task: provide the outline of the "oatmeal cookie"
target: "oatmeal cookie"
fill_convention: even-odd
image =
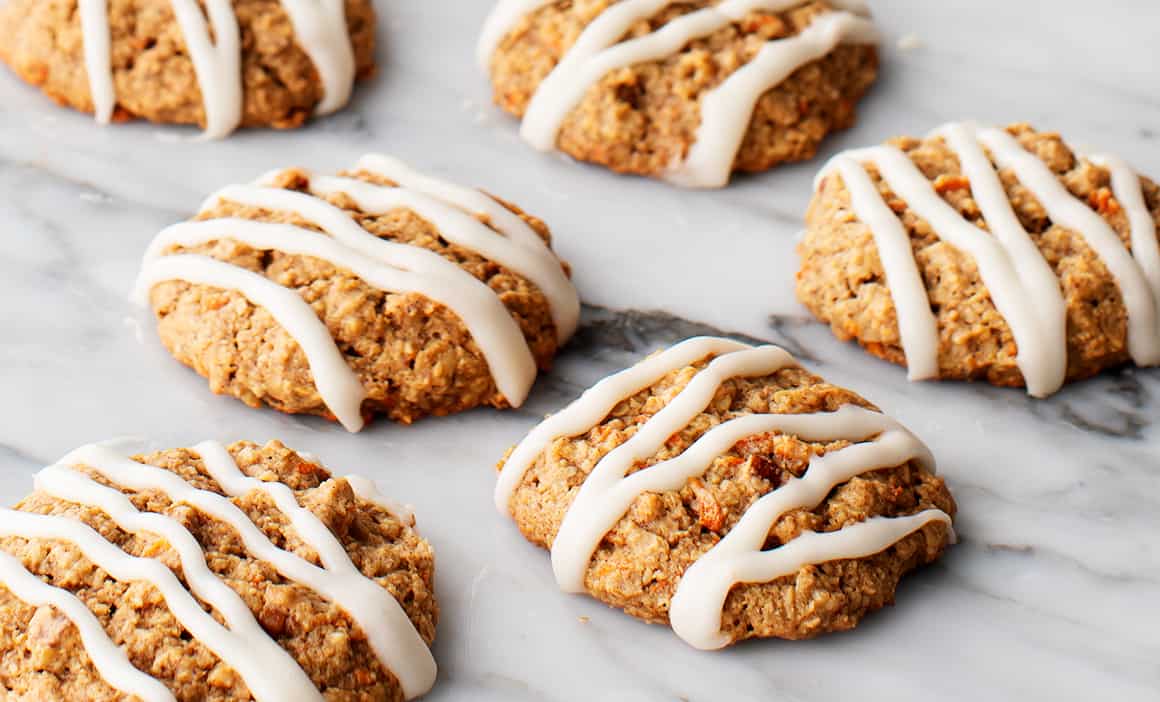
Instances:
[[[501,0],[485,25],[478,56],[490,75],[497,105],[523,120],[522,136],[540,151],[556,148],[577,159],[600,164],[618,172],[658,177],[687,187],[723,187],[734,171],[761,172],[782,163],[812,158],[827,133],[854,125],[856,104],[877,77],[877,33],[861,0],[784,0],[768,3],[702,0],[660,3],[649,0],[577,0],[573,2]]]
[[[134,294],[157,315],[160,338],[176,358],[209,379],[211,390],[237,397],[250,405],[335,418],[353,432],[369,417],[379,413],[406,424],[427,415],[445,415],[483,405],[503,408],[522,404],[539,369],[548,369],[557,351],[576,329],[580,305],[566,266],[551,251],[547,226],[510,205],[479,192],[420,175],[395,159],[374,155],[363,158],[354,170],[332,177],[292,169],[271,174],[256,185],[229,186],[210,197],[200,215],[161,232],[148,251]]]
[[[873,355],[908,367],[912,379],[936,378],[985,381],[999,386],[1024,387],[1037,398],[1050,395],[1067,383],[1131,362],[1141,366],[1160,365],[1160,187],[1112,155],[1078,155],[1057,135],[1019,124],[1000,129],[950,123],[925,138],[898,138],[883,146],[840,154],[823,170],[806,216],[807,230],[799,248],[802,263],[797,282],[798,298],[842,340],[854,339]]]
[[[546,420],[504,458],[496,493],[497,506],[511,517],[528,540],[551,551],[553,568],[562,590],[585,593],[643,620],[670,624],[679,636],[698,648],[718,648],[749,638],[803,639],[855,627],[865,615],[890,603],[902,575],[937,558],[953,540],[951,521],[956,506],[923,443],[853,392],[829,384],[798,366],[786,352],[773,346],[754,347],[724,339],[703,337],[687,340],[597,384],[572,405]]]
[[[0,687],[6,699],[46,702],[156,700],[400,701],[420,696],[432,687],[437,669],[430,652],[438,617],[432,547],[415,532],[413,514],[379,495],[370,481],[353,476],[335,477],[317,463],[275,441],[267,444],[206,442],[190,449],[173,449],[130,458],[104,445],[85,446],[35,475],[35,490],[13,509],[0,510]]]
[[[0,58],[21,77],[60,104],[94,114],[103,122],[141,118],[160,123],[201,125],[210,137],[223,137],[239,126],[299,127],[311,113],[326,114],[342,108],[348,100],[356,77],[369,76],[375,69],[375,13],[371,0],[348,0],[336,3],[284,3],[277,0],[232,0],[226,12],[204,11],[201,3],[182,0],[11,0],[0,6]]]

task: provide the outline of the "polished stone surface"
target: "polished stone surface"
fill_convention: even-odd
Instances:
[[[78,444],[116,436],[139,437],[153,447],[188,445],[204,439],[280,439],[348,472],[372,474],[392,495],[416,505],[420,528],[437,549],[443,615],[436,649],[442,672],[432,700],[626,701],[829,700],[1160,700],[1160,372],[1125,369],[1072,387],[1046,402],[983,386],[906,383],[905,373],[835,340],[793,300],[794,243],[818,161],[743,179],[721,192],[690,193],[536,153],[519,141],[515,123],[489,106],[488,89],[473,60],[473,38],[490,4],[484,0],[383,0],[382,71],[344,112],[297,132],[244,132],[221,144],[191,141],[196,132],[138,125],[102,129],[0,72],[0,498],[9,503],[30,488],[30,473]],[[959,547],[902,586],[896,607],[873,616],[854,632],[810,642],[755,642],[721,653],[694,652],[664,628],[641,624],[586,598],[559,594],[546,555],[527,544],[492,507],[493,465],[543,414],[556,410],[599,377],[670,341],[715,330],[782,344],[831,381],[853,387],[915,430],[932,448],[959,501]],[[281,416],[209,394],[203,380],[167,357],[144,316],[127,304],[126,295],[145,245],[162,226],[186,217],[209,191],[283,165],[339,169],[371,149],[393,153],[417,166],[513,199],[550,223],[588,307],[577,339],[519,412],[479,411],[404,428],[381,422],[356,436],[321,421]],[[1144,172],[1160,177],[1160,7],[1152,0],[1113,3],[885,0],[872,3],[888,36],[882,81],[862,107],[859,127],[826,143],[827,153],[964,118],[1000,123],[1023,120],[1127,157]]]

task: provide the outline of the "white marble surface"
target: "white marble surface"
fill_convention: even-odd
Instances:
[[[1043,403],[1017,392],[952,384],[909,385],[902,372],[835,341],[793,301],[794,239],[818,161],[743,180],[721,192],[687,193],[535,153],[518,141],[515,124],[488,106],[488,90],[472,59],[473,39],[490,3],[483,0],[382,0],[382,73],[360,89],[351,109],[298,133],[247,132],[223,143],[189,143],[192,133],[141,125],[101,129],[0,72],[0,499],[9,503],[30,488],[30,472],[78,444],[113,436],[140,436],[156,447],[190,444],[205,438],[280,438],[347,471],[365,471],[418,510],[421,529],[437,549],[443,614],[436,650],[442,674],[431,700],[932,700],[1160,700],[1160,372],[1127,370],[1078,385]],[[526,544],[490,503],[494,462],[544,413],[558,408],[590,382],[663,343],[713,327],[785,344],[831,380],[852,386],[910,425],[934,450],[959,502],[961,546],[901,587],[898,606],[872,617],[856,632],[804,643],[753,643],[722,653],[696,653],[663,628],[639,624],[584,597],[563,596],[553,586],[547,555]],[[169,359],[125,299],[140,253],[159,227],[185,217],[209,191],[283,165],[339,168],[367,150],[389,151],[431,170],[509,196],[550,223],[590,308],[581,336],[520,412],[481,411],[407,428],[381,423],[354,437],[320,421],[284,417],[210,395],[201,379]],[[888,35],[883,79],[862,108],[859,127],[828,142],[828,151],[963,118],[1002,122],[1024,119],[1126,156],[1145,172],[1160,176],[1160,7],[1155,0],[1122,0],[1117,3],[883,0],[872,3]],[[923,45],[903,52],[895,42],[909,34]]]

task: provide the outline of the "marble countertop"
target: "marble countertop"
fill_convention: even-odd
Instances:
[[[394,496],[416,505],[421,531],[436,546],[442,617],[435,651],[442,670],[431,700],[625,701],[822,700],[1159,700],[1160,686],[1160,372],[1128,369],[1071,387],[1048,401],[1033,401],[1020,392],[957,384],[907,384],[904,373],[834,339],[793,300],[794,244],[817,161],[742,180],[720,192],[691,193],[538,154],[518,141],[515,123],[495,110],[473,59],[474,36],[491,3],[483,0],[382,0],[381,75],[359,89],[352,108],[299,132],[246,132],[222,143],[191,142],[194,132],[139,125],[100,129],[86,117],[59,109],[3,71],[0,81],[0,502],[9,503],[31,488],[30,473],[78,444],[126,435],[156,447],[188,445],[204,439],[280,439],[344,470],[372,475]],[[662,627],[643,625],[588,599],[557,592],[547,556],[526,543],[492,505],[493,465],[541,416],[562,406],[591,382],[671,340],[718,330],[782,344],[831,381],[853,387],[910,426],[931,446],[958,500],[960,544],[941,562],[906,580],[897,606],[871,617],[857,631],[810,642],[753,642],[722,653],[697,653]],[[401,428],[381,421],[358,436],[319,421],[257,411],[207,392],[204,381],[169,358],[126,297],[144,246],[162,226],[186,217],[209,191],[283,165],[340,168],[371,149],[393,153],[427,170],[507,196],[550,223],[586,303],[584,328],[522,410],[477,412]],[[862,106],[859,127],[826,143],[827,153],[964,118],[1000,123],[1023,120],[1126,156],[1143,172],[1160,177],[1160,6],[1153,0],[1028,2],[884,0],[871,3],[888,36],[882,81]]]

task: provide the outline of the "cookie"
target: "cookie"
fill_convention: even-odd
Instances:
[[[521,406],[539,370],[549,368],[556,352],[576,329],[580,306],[566,266],[551,252],[548,228],[515,207],[484,194],[416,173],[395,159],[374,155],[363,158],[354,170],[335,177],[294,169],[270,174],[257,185],[230,186],[212,195],[196,218],[163,231],[150,246],[134,292],[139,303],[153,306],[161,340],[177,359],[208,378],[212,391],[232,395],[251,405],[334,418],[349,430],[358,431],[370,415],[383,414],[404,424],[429,415],[445,415],[483,405],[501,408]]]
[[[577,159],[603,165],[615,171],[662,178],[683,187],[725,187],[734,171],[761,172],[782,163],[812,158],[827,133],[854,125],[855,105],[877,77],[877,32],[862,0],[739,0],[678,2],[650,0],[575,0],[501,0],[487,21],[478,47],[479,61],[490,74],[496,104],[522,120],[521,136],[541,152],[556,148]]]
[[[925,446],[915,436],[854,393],[829,384],[798,366],[790,355],[775,346],[753,347],[726,339],[699,336],[672,347],[598,383],[570,406],[539,425],[504,459],[496,492],[497,507],[511,516],[527,540],[550,550],[557,583],[567,592],[583,592],[643,620],[669,624],[680,637],[697,648],[714,649],[753,637],[799,639],[852,628],[868,613],[892,602],[900,578],[913,568],[934,561],[954,539],[951,522],[956,507]]]
[[[211,0],[205,4],[186,0],[11,0],[0,7],[0,58],[25,80],[62,105],[93,114],[103,123],[141,118],[160,123],[202,125],[208,137],[222,138],[240,126],[300,127],[310,114],[330,114],[347,104],[356,78],[374,72],[375,16],[371,0],[340,0],[322,3],[297,0]]]
[[[415,530],[410,511],[379,496],[372,482],[359,477],[334,477],[317,463],[275,441],[267,444],[206,442],[190,449],[174,449],[131,458],[103,445],[86,445],[35,475],[35,490],[13,509],[0,509],[0,684],[6,698],[46,702],[127,700],[374,701],[414,699],[432,688],[437,670],[430,651],[439,612],[433,589],[433,552]]]
[[[1025,387],[1032,396],[1048,397],[1066,384],[1133,361],[1140,366],[1160,365],[1160,187],[1112,155],[1078,156],[1059,136],[1019,124],[1000,129],[950,123],[922,139],[901,137],[882,146],[840,154],[821,172],[806,218],[807,229],[799,248],[802,264],[797,283],[798,298],[842,340],[854,339],[873,355],[908,367],[911,379],[981,380],[1000,386]]]

